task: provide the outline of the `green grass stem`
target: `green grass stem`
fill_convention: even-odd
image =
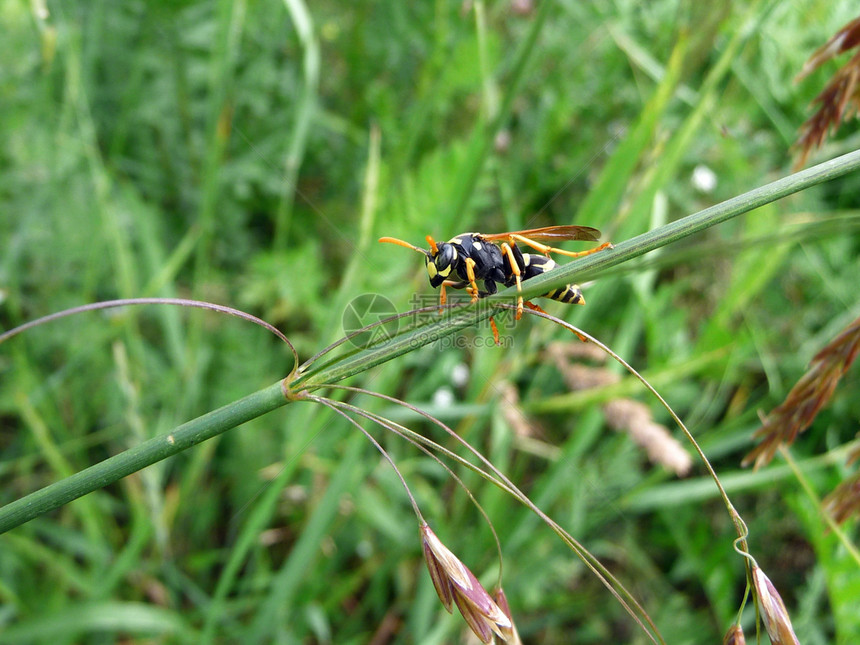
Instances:
[[[784,197],[845,175],[860,168],[860,149],[777,180],[617,244],[613,248],[575,260],[558,269],[529,280],[523,288],[524,295],[528,297],[538,295],[568,283],[594,279],[604,270],[680,240]],[[488,299],[491,301],[510,298],[516,291],[510,288]]]
[[[176,454],[252,419],[271,411],[287,403],[280,381],[265,388],[181,425],[169,433],[151,439],[6,505],[0,509],[0,534],[82,496],[111,484],[124,477]]]
[[[789,195],[848,173],[860,167],[860,151],[855,151],[775,181],[676,221],[664,225],[618,244],[613,248],[577,259],[553,271],[531,279],[523,285],[523,294],[527,299],[569,283],[593,279],[606,269],[677,241]],[[376,345],[331,363],[317,371],[310,370],[293,381],[292,387],[312,389],[326,383],[334,383],[416,349],[490,317],[494,310],[486,304],[509,300],[517,293],[512,286],[496,295],[465,307],[443,320],[412,330],[393,339],[389,342]]]

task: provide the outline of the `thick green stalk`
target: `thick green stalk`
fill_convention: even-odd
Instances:
[[[414,328],[387,341],[347,355],[315,371],[312,363],[307,372],[298,374],[290,383],[290,389],[294,391],[315,389],[330,383],[334,383],[404,354],[489,318],[495,310],[485,305],[484,301],[480,301],[474,305],[458,308],[438,322],[433,321],[425,325]]]
[[[776,181],[620,243],[613,248],[580,258],[550,272],[534,278],[523,284],[523,294],[526,298],[533,297],[569,283],[591,279],[603,270],[684,238],[783,197],[846,174],[860,167],[860,151],[855,151]],[[292,381],[291,389],[311,389],[335,382],[390,360],[487,318],[494,313],[493,302],[504,301],[509,303],[516,294],[515,288],[511,287],[498,294],[457,310],[455,314],[400,335],[390,341],[352,354],[316,369],[312,367]]]
[[[672,243],[787,196],[847,174],[860,168],[860,149],[782,178],[700,211],[617,244],[613,249],[603,251],[575,260],[553,271],[531,279],[524,285],[523,294],[532,297],[571,282],[591,280],[606,269]],[[489,299],[490,303],[496,299],[509,300],[516,291],[510,288]]]
[[[153,438],[125,451],[8,504],[0,509],[0,534],[84,495],[113,483],[122,478],[248,421],[288,403],[280,381],[270,386],[179,426],[169,433]]]

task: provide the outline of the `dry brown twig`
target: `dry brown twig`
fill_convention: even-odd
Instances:
[[[627,432],[636,444],[645,449],[650,461],[664,466],[679,476],[687,475],[692,466],[692,459],[681,443],[674,438],[666,427],[654,421],[649,406],[625,397],[609,401],[603,408],[607,423],[614,430]],[[618,375],[602,367],[596,367],[570,362],[569,357],[577,358],[582,357],[606,359],[604,355],[591,352],[583,352],[581,348],[588,346],[579,343],[566,343],[556,342],[547,349],[547,356],[554,362],[570,390],[582,390],[610,385],[619,381]]]
[[[522,438],[532,438],[540,434],[540,428],[530,420],[520,406],[520,398],[518,389],[511,382],[503,382],[498,386],[499,396],[499,401],[503,403],[500,407],[502,415],[508,425],[513,431],[516,436]]]

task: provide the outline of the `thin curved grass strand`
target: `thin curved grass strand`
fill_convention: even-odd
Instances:
[[[120,299],[86,304],[71,308],[47,315],[25,323],[0,334],[0,343],[28,330],[63,318],[83,313],[127,306],[150,305],[165,305],[205,309],[232,316],[254,323],[268,330],[289,346],[294,362],[294,370],[299,364],[299,358],[294,346],[282,332],[269,323],[253,315],[231,307],[203,301],[175,298],[167,298],[147,297],[143,298]]]
[[[616,599],[653,642],[665,644],[665,641],[651,618],[635,597],[626,588],[605,566],[580,543],[538,507],[510,480],[479,452],[453,431],[450,427],[423,410],[390,396],[345,385],[330,384],[325,387],[363,393],[409,409],[441,428],[473,454],[506,485],[501,489],[508,491],[525,506],[531,510],[555,532],[571,549]],[[489,481],[497,481],[490,477]],[[649,630],[645,623],[654,631]],[[470,464],[464,460],[463,464]]]
[[[498,555],[499,567],[498,586],[501,587],[501,582],[503,566],[502,551],[499,537],[489,516],[459,476],[423,443],[417,438],[426,439],[419,434],[405,427],[382,416],[344,402],[339,402],[314,395],[310,395],[313,400],[326,401],[348,409],[390,431],[405,440],[435,461],[450,475],[466,494],[482,516],[487,524],[493,536]],[[430,442],[435,449],[439,448],[450,457],[460,457],[448,451],[434,442]],[[461,465],[474,466],[461,458],[457,460]],[[491,479],[490,475],[478,469],[479,474],[485,475],[487,479]],[[418,513],[419,520],[424,523],[424,518]],[[374,440],[374,445],[378,444]]]

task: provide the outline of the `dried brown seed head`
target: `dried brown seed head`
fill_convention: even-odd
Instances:
[[[770,638],[772,645],[799,645],[799,642],[793,630],[788,612],[778,592],[770,580],[758,566],[752,565],[753,582],[755,587],[757,599],[763,616],[766,630]]]
[[[795,147],[800,149],[800,154],[794,168],[798,169],[804,165],[812,149],[820,146],[829,132],[834,130],[860,106],[860,89],[857,84],[860,79],[860,52],[858,52],[834,75],[812,104],[819,104],[818,110],[800,127],[800,135]],[[800,80],[828,60],[860,45],[860,17],[844,26],[823,46],[810,57],[795,80]]]
[[[836,523],[841,523],[860,511],[860,473],[856,473],[851,477],[843,482],[832,492],[824,499],[824,507],[831,515]]]
[[[739,625],[733,625],[726,634],[723,641],[723,645],[746,645],[745,635],[742,629]]]
[[[812,359],[809,370],[801,377],[789,393],[786,400],[765,417],[762,427],[752,435],[762,441],[743,459],[742,466],[755,462],[755,468],[768,464],[781,443],[791,444],[799,433],[809,427],[820,410],[830,399],[840,379],[854,361],[860,348],[860,317],[849,325]]]
[[[493,599],[499,607],[511,622],[512,628],[512,633],[507,641],[501,640],[497,640],[496,643],[505,642],[511,645],[522,645],[522,642],[516,628],[507,598],[502,588],[498,588],[493,595]]]
[[[471,629],[483,643],[491,643],[494,634],[507,643],[513,633],[512,623],[472,573],[438,538],[426,523],[420,526],[425,560],[438,596],[448,612],[452,611],[452,599],[458,608]]]
[[[618,431],[626,431],[637,445],[645,449],[650,460],[654,463],[660,464],[671,470],[680,476],[686,475],[692,467],[692,458],[679,441],[672,436],[666,427],[653,421],[650,410],[646,405],[629,399],[618,399],[608,403],[604,408],[608,425]]]
[[[830,40],[812,54],[794,81],[800,81],[825,62],[842,53],[860,45],[860,16],[843,26]]]

